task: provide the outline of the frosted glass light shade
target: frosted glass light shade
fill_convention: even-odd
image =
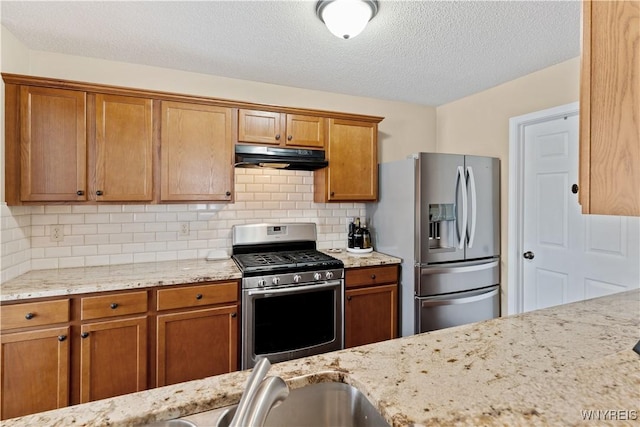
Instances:
[[[325,24],[331,33],[340,38],[347,39],[353,38],[362,32],[371,18],[377,13],[377,1],[365,0],[333,0],[331,1],[322,1],[318,2],[316,10],[319,17]]]

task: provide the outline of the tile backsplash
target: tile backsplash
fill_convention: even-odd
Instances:
[[[2,245],[2,283],[32,269],[62,268],[199,258],[205,257],[210,250],[221,249],[231,252],[231,225],[264,222],[313,222],[317,224],[318,248],[345,247],[347,234],[347,217],[365,217],[365,203],[313,203],[313,173],[306,171],[283,171],[264,169],[235,169],[235,203],[224,204],[100,205],[62,205],[2,207],[1,237]],[[62,240],[52,240],[52,229],[56,225],[62,232]]]

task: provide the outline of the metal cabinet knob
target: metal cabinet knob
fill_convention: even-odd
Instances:
[[[111,309],[115,309],[118,308],[119,305],[116,303],[111,303],[110,306]]]
[[[35,316],[35,314],[30,312],[25,315],[25,319],[30,320],[34,318]]]
[[[531,260],[532,259],[535,257],[534,253],[530,251],[528,251],[523,254],[523,258]]]
[[[97,190],[96,193],[97,196],[101,196],[103,195],[103,191],[99,190]]]
[[[83,190],[79,190],[75,193],[79,196],[80,196],[84,195],[84,191]]]
[[[290,141],[293,139],[292,135],[288,135],[287,140]]]
[[[336,194],[333,192],[334,191],[330,192],[330,196],[334,196]]]
[[[81,338],[83,338],[83,339],[88,337],[89,335],[89,333],[88,332],[84,332],[82,333],[81,334]]]
[[[61,342],[66,340],[67,336],[65,335],[59,335],[57,339]]]
[[[280,140],[281,136],[280,134],[276,134],[275,137],[276,140]]]
[[[229,191],[228,191],[224,194],[227,196],[231,196],[231,192]]]
[[[347,298],[348,301],[351,301],[352,299],[351,295],[350,297],[349,295]]]
[[[376,279],[376,275],[374,274],[372,274],[371,277],[372,280],[375,280]]]
[[[201,300],[203,297],[203,295],[201,294],[197,294],[196,297],[197,300]]]
[[[237,315],[237,313],[235,312],[233,312],[229,315],[233,318],[235,318]]]

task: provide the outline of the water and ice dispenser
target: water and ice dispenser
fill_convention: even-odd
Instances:
[[[455,204],[429,204],[429,249],[454,249],[456,240],[456,227]]]

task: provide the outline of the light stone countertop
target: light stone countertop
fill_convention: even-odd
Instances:
[[[191,260],[128,264],[104,266],[40,270],[31,271],[4,283],[0,287],[0,302],[4,302],[36,298],[71,295],[107,291],[136,289],[159,286],[225,280],[239,279],[242,275],[232,259],[212,261],[200,260]]]
[[[36,298],[60,296],[107,291],[126,290],[159,286],[239,279],[242,275],[232,259],[213,261],[199,260],[187,260],[75,268],[36,270],[31,271],[0,285],[0,302],[9,302]],[[342,260],[347,268],[387,264],[400,263],[400,259],[375,252],[369,254],[357,255],[342,253],[331,253],[323,251]]]
[[[503,318],[486,321],[275,364],[269,375],[281,375],[292,388],[323,381],[342,381],[361,390],[393,426],[495,426],[638,425],[640,417],[640,356],[631,350],[640,337],[640,289],[614,295]],[[174,418],[236,403],[248,376],[247,370],[150,390],[119,397],[3,421],[3,427],[42,426],[127,426]],[[583,420],[583,411],[616,411],[617,417],[637,417],[633,420],[598,422]]]
[[[391,264],[400,264],[402,259],[374,251],[370,253],[360,254],[347,252],[346,249],[325,249],[320,251],[343,261],[345,268],[352,268],[372,266],[377,266]],[[335,252],[338,250],[342,252]]]

